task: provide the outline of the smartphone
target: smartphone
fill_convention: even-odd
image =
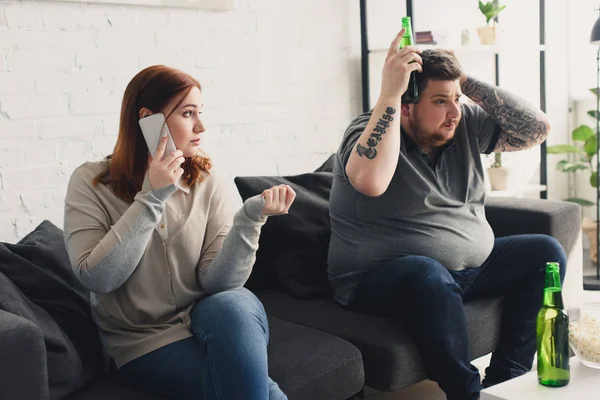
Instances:
[[[168,137],[164,155],[168,155],[176,150],[174,142],[172,138],[164,117],[163,113],[157,113],[141,119],[140,118],[139,124],[150,153],[153,159],[160,140],[164,132],[166,132]]]

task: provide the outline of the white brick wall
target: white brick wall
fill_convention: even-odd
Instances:
[[[301,173],[314,169],[334,151],[350,118],[360,110],[359,35],[358,1],[336,0],[236,0],[233,12],[214,12],[198,10],[39,1],[0,0],[0,241],[16,241],[46,218],[61,227],[66,184],[73,169],[86,160],[97,160],[111,152],[116,138],[121,99],[125,86],[135,73],[148,65],[160,63],[184,69],[202,83],[205,95],[206,147],[217,165],[236,175]]]

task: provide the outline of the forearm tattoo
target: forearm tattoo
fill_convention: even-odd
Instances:
[[[543,142],[548,134],[548,126],[545,121],[539,119],[538,110],[526,101],[495,86],[490,85],[469,77],[462,85],[462,92],[479,105],[498,123],[502,130],[494,151],[515,151],[529,148]]]
[[[378,121],[376,126],[367,141],[367,147],[363,147],[359,142],[356,149],[358,155],[362,157],[363,155],[369,159],[374,159],[377,155],[377,151],[375,148],[386,132],[386,130],[389,126],[390,122],[394,120],[394,118],[392,115],[396,113],[396,109],[392,107],[387,107],[384,113]]]

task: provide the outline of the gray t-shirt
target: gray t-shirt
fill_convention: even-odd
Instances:
[[[351,184],[345,172],[345,167],[356,142],[364,130],[371,116],[371,112],[361,114],[351,124],[345,134],[334,164],[334,178],[330,198],[331,237],[328,259],[328,274],[336,300],[342,304],[352,303],[354,289],[367,273],[392,260],[404,255],[420,255],[434,258],[450,270],[479,267],[490,254],[494,241],[494,235],[486,219],[484,209],[485,198],[484,175],[480,154],[493,152],[500,130],[499,126],[482,108],[474,104],[462,104],[462,116],[454,137],[444,148],[434,166],[428,157],[403,131],[398,165],[387,191],[379,197],[369,197],[358,192]]]

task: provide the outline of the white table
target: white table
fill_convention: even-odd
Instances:
[[[529,372],[519,377],[491,387],[486,389],[481,392],[481,400],[534,400],[538,399],[549,400],[586,400],[590,399],[598,400],[600,397],[600,369],[595,369],[583,365],[577,357],[572,357],[570,361],[570,368],[571,374],[569,384],[563,387],[557,388],[547,387],[538,383],[536,366]]]

